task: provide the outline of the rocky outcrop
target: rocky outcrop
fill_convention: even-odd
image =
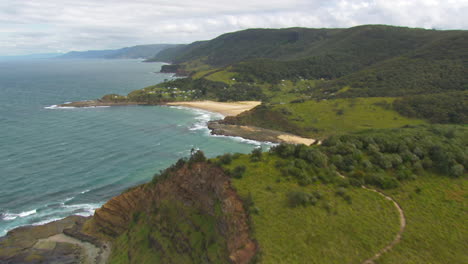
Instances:
[[[11,264],[17,264],[26,263],[30,264],[39,263],[63,263],[72,264],[85,263],[94,264],[106,262],[108,246],[95,238],[85,235],[80,232],[82,225],[89,219],[81,216],[71,216],[64,219],[39,226],[32,226],[22,227],[12,230],[4,237],[0,240],[0,263]]]
[[[217,223],[212,228],[224,238],[228,254],[227,258],[232,263],[248,263],[256,253],[257,247],[249,235],[248,217],[241,200],[231,186],[229,176],[220,168],[204,162],[202,163],[187,164],[176,170],[169,171],[165,179],[161,179],[157,182],[139,186],[113,198],[96,211],[88,230],[93,233],[101,233],[111,238],[115,238],[124,233],[135,219],[136,215],[154,216],[154,220],[163,218],[161,210],[167,203],[180,204],[184,207],[195,211],[199,214],[215,217]],[[157,225],[166,226],[160,220],[156,220],[151,223],[155,225],[155,221],[159,221]],[[170,236],[178,236],[173,232]],[[153,244],[162,244],[157,241]]]
[[[229,176],[220,168],[206,162],[177,164],[166,171],[157,181],[135,187],[113,198],[96,211],[92,218],[73,216],[41,226],[22,227],[11,231],[0,242],[0,263],[106,263],[110,253],[112,262],[114,257],[110,252],[121,253],[117,258],[124,254],[124,263],[237,263],[242,264],[250,262],[257,252],[257,245],[250,237],[248,217],[241,200],[231,185]],[[157,255],[157,258],[148,260],[144,254]],[[144,230],[145,236],[140,235]]]
[[[319,144],[319,141],[314,139],[301,137],[296,135],[280,131],[273,130],[259,127],[251,126],[237,125],[227,124],[222,121],[211,121],[207,123],[212,135],[219,135],[239,137],[252,140],[259,141],[277,143],[300,144],[310,145],[315,144]]]

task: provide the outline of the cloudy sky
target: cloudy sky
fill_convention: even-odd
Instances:
[[[0,55],[18,55],[35,53],[64,52],[72,50],[83,50],[116,48],[141,44],[164,43],[189,43],[196,40],[210,39],[223,33],[256,27],[280,28],[289,27],[349,27],[364,24],[384,24],[414,27],[445,29],[468,29],[468,0],[330,0],[326,1],[310,0],[218,0],[187,1],[183,0],[0,0]]]

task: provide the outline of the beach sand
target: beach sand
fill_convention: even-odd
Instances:
[[[225,116],[235,116],[245,111],[247,111],[261,104],[261,101],[249,101],[227,102],[203,101],[189,101],[185,102],[183,101],[181,102],[173,102],[167,103],[167,105],[182,106],[201,109],[213,112],[219,113]]]
[[[301,136],[296,136],[284,134],[283,135],[279,135],[278,138],[286,143],[299,144],[303,144],[309,146],[315,143],[316,140],[315,139],[300,137]]]
[[[277,131],[248,126],[235,126],[215,124],[218,128],[221,126],[223,127],[222,131],[218,129],[215,133],[233,136],[238,136],[255,140],[277,142],[278,143],[282,142],[294,144],[302,144],[309,145],[314,144],[315,140]],[[166,104],[168,105],[181,106],[200,109],[209,111],[219,113],[225,116],[236,116],[241,113],[250,110],[262,103],[259,101],[248,101],[226,102],[220,102],[210,101],[193,101],[171,102]]]

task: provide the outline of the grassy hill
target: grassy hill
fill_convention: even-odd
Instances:
[[[186,83],[177,87],[198,87],[202,94],[194,99],[233,100],[257,100],[286,103],[296,100],[312,100],[364,97],[400,97],[392,108],[402,115],[411,118],[424,118],[436,123],[466,123],[467,117],[463,113],[468,112],[468,103],[466,96],[468,85],[468,32],[461,30],[441,31],[379,25],[366,25],[345,29],[318,29],[298,28],[276,29],[252,29],[225,34],[209,41],[201,41],[161,52],[154,60],[172,61],[175,65],[165,66],[169,71],[173,70],[191,76]],[[243,117],[257,123],[256,117]],[[267,127],[282,127],[271,123]],[[309,82],[308,88],[304,88],[304,82]],[[201,81],[208,85],[200,87]],[[227,93],[221,92],[224,88],[228,89]],[[383,122],[394,123],[390,119]],[[335,124],[337,128],[341,128],[340,124]],[[306,112],[309,116],[314,113]]]
[[[320,146],[305,147],[301,146],[281,145],[266,153],[254,151],[249,155],[225,155],[218,158],[215,162],[223,165],[232,175],[234,185],[248,207],[251,214],[254,238],[260,243],[260,263],[361,263],[372,256],[394,239],[399,229],[398,212],[389,200],[370,189],[374,189],[393,198],[401,207],[406,221],[400,242],[390,251],[384,254],[376,263],[441,263],[462,262],[468,258],[465,243],[468,236],[463,225],[466,214],[467,170],[455,172],[456,168],[466,166],[467,129],[460,126],[418,126],[394,129],[371,130],[330,138]],[[367,189],[360,187],[366,185]]]
[[[375,128],[395,128],[412,124],[424,124],[424,120],[406,118],[392,109],[392,103],[396,98],[373,97],[375,98],[362,98],[323,100],[319,101],[311,100],[301,102],[265,105],[255,108],[236,117],[229,117],[224,120],[225,123],[243,125],[253,125],[292,133],[307,137],[318,138],[325,138],[332,135],[354,132]]]

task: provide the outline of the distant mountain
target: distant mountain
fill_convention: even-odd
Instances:
[[[57,57],[63,55],[63,53],[45,53],[41,54],[30,54],[26,55],[10,56],[0,56],[0,60],[18,60],[37,59],[44,59]]]
[[[161,51],[166,49],[176,47],[180,44],[152,44],[150,45],[140,45],[113,50],[101,50],[79,51],[75,51],[69,52],[59,57],[59,58],[64,59],[95,59],[99,58],[104,59],[130,59],[145,58],[149,58],[153,57]]]

